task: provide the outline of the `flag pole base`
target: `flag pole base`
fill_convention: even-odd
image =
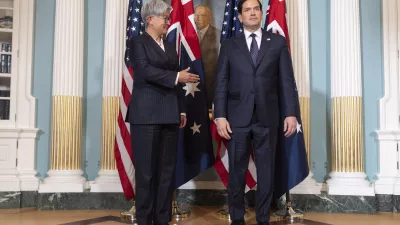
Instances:
[[[286,208],[275,213],[274,214],[280,219],[289,221],[292,223],[296,222],[300,222],[304,220],[304,213],[300,210],[293,208],[292,204],[290,201],[286,203]]]
[[[130,221],[131,224],[137,224],[136,221],[136,212],[135,201],[133,201],[133,205],[131,209],[128,211],[121,212],[120,215],[121,219],[125,220]]]
[[[182,210],[179,206],[177,200],[177,198],[176,189],[173,193],[173,200],[174,198],[172,205],[172,217],[177,221],[182,220],[186,218],[190,215],[191,211],[189,209],[185,210]]]
[[[182,210],[179,206],[176,200],[174,202],[173,200],[172,217],[177,220],[181,220],[186,218],[190,215],[191,211],[189,209],[187,210]]]
[[[216,212],[217,216],[221,219],[227,220],[231,220],[230,219],[229,209],[228,208],[224,208],[224,209],[219,210]],[[249,217],[249,214],[247,210],[245,210],[245,214],[244,216],[245,218]]]

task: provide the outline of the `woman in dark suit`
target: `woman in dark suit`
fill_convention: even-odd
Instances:
[[[139,225],[166,224],[171,221],[173,184],[175,171],[178,134],[178,128],[184,127],[186,123],[185,106],[181,83],[193,83],[199,81],[199,77],[188,72],[189,68],[180,72],[178,58],[175,47],[161,38],[167,34],[170,21],[169,14],[172,8],[162,0],[150,0],[142,7],[142,17],[146,24],[146,32],[139,36],[132,38],[129,56],[134,72],[134,81],[132,95],[128,108],[126,120],[130,124],[132,148],[135,165],[136,191],[136,217]]]

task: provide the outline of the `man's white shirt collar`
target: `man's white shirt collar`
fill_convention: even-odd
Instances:
[[[251,32],[245,29],[244,30],[244,34],[247,40],[249,38],[252,33],[255,33],[256,34],[256,38],[259,37],[257,38],[261,38],[262,34],[262,31],[261,26],[260,28],[255,31],[255,32]]]
[[[248,30],[244,29],[244,33],[247,46],[249,50],[250,51],[252,40],[253,39],[249,36],[253,33],[257,35],[256,36],[255,39],[258,47],[259,49],[261,45],[262,31],[261,27],[254,32],[249,32]]]

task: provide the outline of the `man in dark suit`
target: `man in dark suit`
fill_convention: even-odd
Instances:
[[[200,47],[204,69],[205,80],[205,84],[207,96],[207,100],[208,108],[211,109],[214,98],[215,79],[216,73],[217,63],[220,44],[220,37],[221,31],[212,25],[211,24],[212,16],[212,12],[210,8],[204,5],[198,5],[195,9],[195,22],[197,30],[198,37],[200,42]]]
[[[170,19],[169,14],[172,8],[161,0],[150,0],[142,7],[142,17],[146,24],[146,32],[139,36],[134,37],[131,41],[129,58],[134,71],[134,81],[131,99],[128,108],[126,120],[130,125],[132,149],[135,166],[136,194],[136,217],[139,225],[149,225],[153,223],[157,225],[166,225],[171,220],[173,183],[175,171],[178,136],[178,127],[182,128],[186,125],[185,104],[181,83],[193,83],[199,81],[199,76],[188,73],[188,69],[178,72],[179,66],[177,53],[173,45],[163,41],[162,37],[167,33]]]
[[[218,64],[214,105],[214,116],[219,135],[228,140],[229,171],[228,198],[230,216],[233,224],[244,224],[244,203],[245,175],[249,164],[250,150],[254,151],[257,174],[256,207],[256,218],[259,224],[265,225],[269,223],[269,212],[273,194],[274,168],[275,152],[278,132],[285,132],[286,137],[292,135],[296,129],[295,107],[297,100],[296,87],[291,60],[285,38],[277,34],[266,32],[261,29],[262,11],[262,3],[258,0],[240,0],[238,4],[239,19],[243,24],[244,30],[242,34],[224,41],[221,46]],[[285,105],[284,131],[278,130],[280,112],[278,100],[279,92],[282,92]]]

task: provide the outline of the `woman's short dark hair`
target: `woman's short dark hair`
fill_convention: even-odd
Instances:
[[[237,5],[238,9],[238,13],[240,14],[242,13],[243,5],[247,0],[240,0],[238,3],[238,7]],[[262,4],[260,0],[257,0],[259,4],[260,8],[261,11],[262,9]]]

